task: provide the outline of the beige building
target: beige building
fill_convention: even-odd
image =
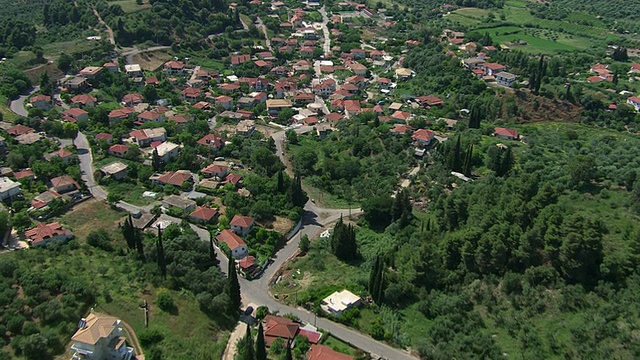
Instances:
[[[85,318],[81,319],[78,325],[78,329],[71,339],[72,341],[71,351],[72,355],[72,360],[79,360],[83,359],[92,360],[131,360],[135,358],[135,352],[133,348],[127,346],[125,334],[121,326],[121,321],[114,317],[96,314],[92,312]]]

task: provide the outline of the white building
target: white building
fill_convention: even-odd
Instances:
[[[516,78],[516,74],[515,76],[514,74],[504,71],[495,75],[497,84],[503,86],[508,87],[512,87],[515,82]]]
[[[71,348],[72,356],[71,360],[79,360],[83,359],[92,360],[129,360],[134,359],[135,355],[134,349],[127,346],[123,331],[121,325],[121,321],[114,317],[103,315],[99,315],[92,312],[88,315],[86,319],[83,318],[78,325],[78,331],[73,335]]]
[[[21,192],[20,183],[16,182],[12,180],[7,177],[0,177],[0,201],[11,200],[15,199]]]
[[[321,304],[321,308],[326,312],[334,316],[339,317],[345,311],[350,308],[357,307],[361,305],[361,298],[358,296],[345,289],[340,292],[335,292],[323,300]]]
[[[162,162],[166,163],[170,162],[170,160],[179,156],[180,145],[168,141],[162,143],[156,148],[158,155],[162,161]]]

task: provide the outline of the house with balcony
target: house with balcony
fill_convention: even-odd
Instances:
[[[127,344],[121,321],[114,317],[95,313],[93,311],[85,318],[81,319],[78,325],[78,329],[71,339],[72,341],[71,351],[72,355],[71,360],[131,360],[135,359],[135,352],[133,348],[127,346]]]
[[[513,74],[505,71],[501,71],[503,72],[498,73],[495,75],[496,81],[497,84],[503,86],[511,88],[514,84],[516,80],[516,75]]]
[[[289,109],[293,106],[290,100],[286,99],[270,99],[266,101],[267,112],[268,110],[269,115],[274,116],[278,116],[279,112],[285,109]]]
[[[136,142],[140,147],[144,147],[148,146],[153,142],[159,141],[162,142],[166,141],[166,131],[164,127],[159,128],[145,129],[140,129],[132,131],[129,134],[135,144]]]
[[[79,107],[92,107],[96,105],[97,101],[97,99],[93,96],[89,94],[81,94],[71,98],[71,101],[72,105]]]
[[[182,61],[169,61],[164,64],[163,68],[163,72],[169,75],[184,75],[185,73],[185,65]]]
[[[202,92],[203,91],[199,88],[188,87],[184,89],[183,89],[180,94],[182,100],[192,103],[195,103],[199,101],[199,98]]]
[[[217,134],[208,134],[203,137],[196,142],[199,144],[208,147],[214,151],[218,151],[223,148],[225,144],[225,140]]]
[[[10,201],[16,199],[21,193],[20,183],[16,182],[12,180],[7,177],[0,177],[0,201],[4,201],[8,200]]]

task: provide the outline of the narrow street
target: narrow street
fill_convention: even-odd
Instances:
[[[323,46],[324,54],[330,54],[331,52],[331,44],[329,32],[327,25],[329,21],[325,8],[325,4],[318,10],[321,15],[323,19],[322,23],[322,27],[324,36],[324,41]]]
[[[260,28],[264,35],[265,39],[265,44],[269,51],[271,51],[273,54],[273,48],[272,48],[270,39],[268,35],[267,29],[262,20],[260,17],[257,17],[257,27]]]

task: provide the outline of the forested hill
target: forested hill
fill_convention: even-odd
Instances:
[[[44,5],[48,0],[0,0],[0,20],[11,19],[18,19],[25,20],[29,22],[40,21],[41,19],[42,9]]]

